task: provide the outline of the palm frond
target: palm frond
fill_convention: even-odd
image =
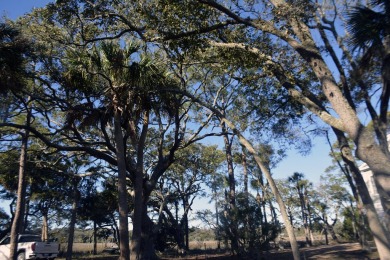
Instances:
[[[350,45],[354,47],[364,49],[370,46],[381,44],[381,39],[386,28],[386,23],[384,23],[385,15],[381,13],[372,10],[366,7],[355,7],[348,16],[348,24],[347,28],[352,36],[351,39]]]

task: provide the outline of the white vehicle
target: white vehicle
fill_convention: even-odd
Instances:
[[[59,252],[59,248],[58,243],[54,242],[42,242],[40,236],[36,235],[25,234],[21,234],[18,238],[17,253],[17,260],[44,259],[48,259],[52,260],[56,258]],[[10,256],[10,236],[7,236],[0,241],[0,260],[11,260],[9,256]]]

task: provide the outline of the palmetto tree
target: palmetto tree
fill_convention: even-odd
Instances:
[[[389,35],[390,31],[389,27],[390,23],[390,5],[389,1],[385,0],[371,0],[371,4],[372,8],[361,6],[354,7],[351,11],[348,17],[348,28],[351,34],[351,43],[356,47],[365,49],[370,48],[379,48],[383,50],[383,48],[387,48],[390,46],[385,46],[385,42],[384,42]]]
[[[307,246],[311,246],[312,245],[311,236],[310,237],[311,231],[311,227],[308,222],[310,222],[309,219],[310,218],[307,200],[308,200],[307,195],[307,190],[308,188],[311,184],[304,178],[304,174],[302,173],[294,172],[292,176],[288,177],[288,180],[293,186],[296,190],[298,194],[300,205],[301,211],[301,215],[305,230],[306,240]]]
[[[129,176],[134,190],[134,205],[132,247],[131,253],[137,258],[140,254],[143,217],[146,213],[146,204],[148,196],[143,188],[144,174],[144,150],[151,114],[158,115],[159,118],[170,117],[178,107],[179,103],[175,96],[169,93],[168,89],[177,86],[163,67],[159,59],[140,53],[140,46],[133,42],[128,43],[107,41],[98,43],[89,50],[70,52],[73,70],[69,72],[69,77],[73,78],[76,85],[86,93],[92,93],[101,95],[99,106],[106,108],[105,115],[113,119],[115,146],[118,171],[118,185],[121,259],[129,259],[128,212],[127,178]]]
[[[386,137],[387,131],[387,125],[388,121],[387,116],[390,94],[390,1],[386,0],[371,0],[371,8],[364,6],[357,6],[352,9],[348,16],[348,28],[351,35],[351,43],[352,47],[357,48],[363,51],[364,56],[363,60],[377,59],[381,64],[381,73],[383,86],[381,96],[381,103],[379,120],[373,119],[378,122],[377,132],[383,152],[390,156]]]

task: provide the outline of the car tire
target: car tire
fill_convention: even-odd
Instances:
[[[20,252],[17,257],[17,260],[25,260],[25,253],[24,252]]]

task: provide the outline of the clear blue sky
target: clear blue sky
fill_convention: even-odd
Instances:
[[[42,7],[46,5],[48,3],[54,1],[46,0],[0,0],[0,8],[1,12],[0,14],[1,16],[5,16],[13,20],[22,15],[29,12],[31,10],[35,7]]]

